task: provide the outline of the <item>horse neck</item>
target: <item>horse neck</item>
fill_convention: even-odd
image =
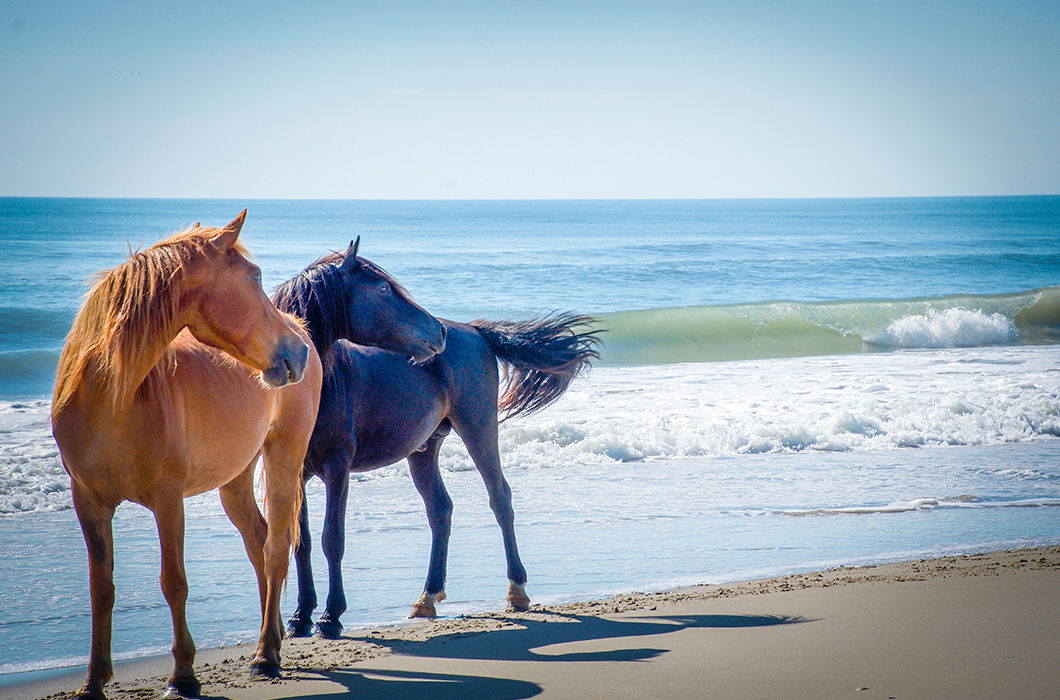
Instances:
[[[127,405],[135,394],[152,376],[154,372],[171,368],[173,364],[173,359],[169,347],[186,325],[178,321],[144,343],[144,349],[136,364],[129,368],[128,383],[124,382],[124,395],[119,397],[120,403]]]
[[[288,281],[274,294],[273,301],[279,310],[295,315],[305,321],[309,335],[319,356],[323,358],[337,341],[345,337],[343,331],[346,310],[342,295],[337,295],[329,289],[326,279],[311,279],[301,277]]]
[[[157,373],[164,372],[172,363],[169,346],[187,323],[178,317],[166,327],[153,328],[150,336],[142,339],[137,352],[127,357],[124,362],[114,359],[109,361],[118,365],[107,368],[102,349],[82,350],[79,358],[72,357],[79,354],[76,348],[65,347],[64,356],[71,353],[71,358],[63,357],[60,363],[60,367],[69,362],[76,362],[81,368],[77,376],[70,379],[76,383],[75,391],[82,394],[97,411],[104,408],[103,416],[127,411],[139,389]]]

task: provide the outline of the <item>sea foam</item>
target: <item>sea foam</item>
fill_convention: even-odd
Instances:
[[[1015,322],[1000,313],[985,313],[978,309],[957,308],[939,310],[929,309],[926,314],[907,316],[893,321],[879,334],[869,339],[873,345],[898,348],[930,348],[969,347],[1004,344],[1016,340],[1019,334]]]
[[[1060,437],[1060,345],[900,351],[839,357],[793,358],[631,367],[598,367],[574,383],[565,396],[542,412],[503,423],[500,430],[501,459],[506,470],[573,468],[607,469],[607,465],[660,459],[810,452],[868,452],[900,448],[982,445]],[[50,433],[47,401],[0,405],[0,513],[10,514],[70,508],[69,486]],[[439,460],[444,471],[473,471],[474,465],[455,434],[445,441]],[[357,479],[408,478],[404,462],[361,475]]]

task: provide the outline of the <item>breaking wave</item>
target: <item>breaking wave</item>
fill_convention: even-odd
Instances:
[[[1003,295],[958,295],[919,299],[808,303],[785,301],[729,306],[702,306],[618,312],[599,316],[601,325],[608,330],[604,335],[603,362],[615,365],[639,365],[848,354],[899,349],[973,347],[1013,344],[1060,343],[1060,286]]]

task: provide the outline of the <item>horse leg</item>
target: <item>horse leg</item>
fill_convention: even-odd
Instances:
[[[287,627],[287,635],[293,637],[308,637],[313,630],[312,613],[317,605],[317,599],[311,565],[311,548],[312,544],[309,526],[308,506],[305,497],[305,478],[302,482],[302,500],[298,519],[299,537],[294,553],[296,565],[298,592],[298,605],[296,611],[289,621]]]
[[[264,550],[267,534],[267,525],[259,510],[254,496],[253,485],[254,468],[257,461],[257,455],[242,473],[219,489],[221,502],[228,517],[241,534],[247,554],[254,569],[259,589],[260,608],[263,615],[265,607],[267,592],[267,583],[265,573]]]
[[[174,660],[174,668],[165,697],[197,698],[200,693],[200,684],[195,676],[193,668],[195,653],[195,646],[186,622],[186,605],[188,589],[184,565],[184,508],[180,485],[166,490],[169,495],[152,504],[161,546],[162,561],[160,579],[162,590],[171,611],[174,634],[174,643],[172,649]]]
[[[452,502],[441,479],[438,464],[438,453],[445,436],[429,439],[425,451],[409,454],[408,460],[413,480],[424,502],[432,535],[432,545],[428,573],[422,596],[413,605],[409,618],[423,617],[432,618],[436,616],[436,603],[445,599],[444,585],[446,576],[447,552],[451,528]]]
[[[267,532],[264,550],[264,559],[266,582],[266,599],[259,642],[251,664],[251,675],[272,678],[280,678],[280,649],[284,631],[280,614],[280,598],[287,572],[299,505],[302,461],[305,451],[305,442],[276,439],[266,441],[263,450],[266,484],[265,505],[267,513]]]
[[[83,533],[88,553],[92,623],[92,636],[87,678],[74,697],[100,699],[105,697],[103,687],[113,675],[111,656],[112,615],[115,599],[115,590],[113,580],[113,545],[112,524],[115,508],[97,503],[83,491],[76,481],[72,479],[72,493],[74,505]]]
[[[317,630],[320,636],[327,639],[339,639],[343,628],[339,618],[347,606],[342,577],[341,565],[345,547],[345,524],[349,479],[349,472],[346,460],[332,457],[326,460],[322,472],[326,490],[326,508],[322,536],[322,548],[328,564],[329,588],[325,610],[317,622]]]
[[[501,470],[496,420],[494,416],[491,420],[482,420],[475,430],[467,430],[465,426],[454,424],[477,468],[489,494],[490,506],[501,529],[507,565],[509,586],[506,598],[510,611],[525,611],[529,609],[530,601],[525,590],[527,578],[525,570],[518,553],[515,532],[511,490]]]

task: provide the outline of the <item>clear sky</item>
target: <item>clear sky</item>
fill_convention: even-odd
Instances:
[[[1060,2],[857,2],[458,2],[205,2],[0,1],[0,195],[211,197],[441,198],[792,197],[1019,194],[1060,193]]]

